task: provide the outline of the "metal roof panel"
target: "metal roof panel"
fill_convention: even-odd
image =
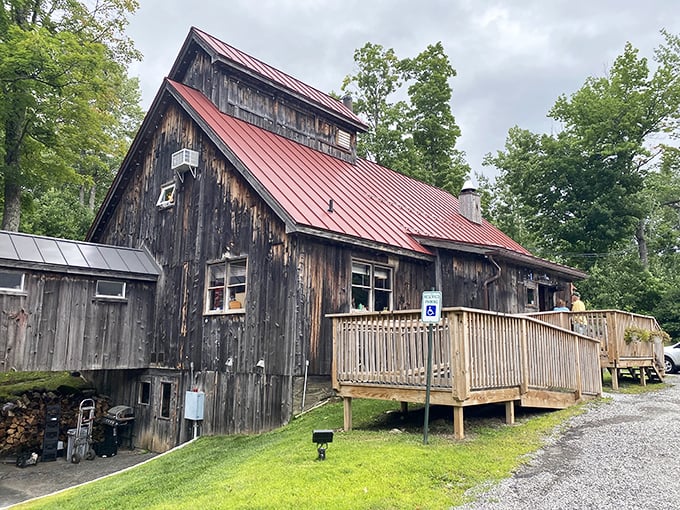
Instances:
[[[105,270],[110,268],[96,245],[81,245],[79,247],[82,254],[86,261],[87,266],[93,269],[100,269]]]
[[[65,264],[66,262],[59,248],[57,243],[54,239],[40,238],[35,238],[35,242],[44,262],[52,264]]]
[[[9,233],[4,232],[0,232],[0,258],[15,260],[18,259],[18,255],[11,240]]]
[[[135,251],[119,249],[117,252],[124,264],[128,271],[133,272],[147,272],[145,267],[140,260]]]
[[[68,241],[60,240],[58,244],[62,254],[64,257],[66,265],[72,266],[83,267],[89,267],[84,256],[79,248],[77,243]]]
[[[105,245],[99,245],[78,241],[52,238],[16,232],[0,231],[0,259],[21,263],[26,263],[27,267],[38,268],[43,264],[45,270],[64,271],[76,269],[80,272],[91,272],[110,271],[142,276],[157,276],[160,272],[158,267],[148,253],[143,250]]]
[[[44,262],[42,257],[33,237],[17,235],[13,235],[12,238],[13,243],[18,255],[19,259],[23,261],[38,262]]]
[[[416,241],[414,236],[507,249],[522,254],[530,254],[527,250],[485,220],[480,224],[473,223],[460,214],[458,199],[445,191],[408,177],[364,159],[359,159],[353,164],[333,157],[222,113],[200,92],[184,85],[168,80],[169,84],[177,91],[186,103],[229,149],[267,191],[271,197],[297,224],[427,254],[429,249]],[[333,200],[333,212],[329,211],[329,200]]]
[[[128,267],[125,263],[120,253],[120,250],[111,247],[101,246],[97,246],[98,249],[105,261],[108,267],[111,269],[119,271],[129,271]]]

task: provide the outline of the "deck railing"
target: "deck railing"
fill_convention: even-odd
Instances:
[[[631,327],[649,331],[662,331],[654,317],[613,310],[595,310],[582,312],[541,312],[527,315],[548,323],[556,325],[566,329],[581,329],[585,335],[597,339],[600,343],[601,367],[624,367],[641,366],[656,364],[659,368],[663,367],[663,341],[661,336],[652,337],[652,341],[626,341],[626,330]]]
[[[501,314],[466,308],[443,309],[441,322],[433,327],[432,391],[450,392],[452,404],[464,402],[472,396],[495,390],[516,388],[519,395],[526,393],[530,388],[575,394],[577,399],[584,395],[600,395],[599,341],[527,316]],[[367,386],[385,388],[424,389],[426,382],[428,327],[421,322],[419,311],[340,314],[331,316],[334,322],[334,385],[339,391],[344,386]]]

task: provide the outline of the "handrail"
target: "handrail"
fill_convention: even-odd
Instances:
[[[600,342],[601,365],[614,367],[627,365],[632,367],[636,362],[640,366],[647,366],[654,364],[661,369],[663,365],[663,342],[660,336],[651,342],[626,342],[626,329],[633,327],[654,331],[662,331],[655,317],[616,310],[592,310],[581,312],[544,312],[530,313],[526,315],[548,323],[558,325],[567,329],[573,329],[582,326],[583,334],[596,339]]]
[[[599,358],[599,341],[529,316],[499,313],[469,308],[457,307],[442,309],[442,321],[433,327],[433,361],[432,390],[449,392],[455,401],[463,402],[476,392],[520,387],[525,393],[529,388],[592,395],[601,394]],[[422,389],[426,383],[427,326],[420,322],[420,310],[375,313],[367,312],[328,315],[334,320],[334,358],[333,381],[337,390],[343,385],[364,385]]]

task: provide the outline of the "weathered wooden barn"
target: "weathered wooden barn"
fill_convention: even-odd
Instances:
[[[143,330],[148,348],[148,364],[125,367],[87,366],[89,352],[83,352],[83,366],[116,401],[136,406],[135,444],[160,452],[191,437],[193,423],[184,418],[185,391],[196,389],[206,393],[202,434],[259,432],[279,426],[329,392],[333,352],[333,325],[327,314],[419,308],[423,290],[441,289],[445,307],[460,306],[511,313],[551,310],[556,296],[567,297],[572,281],[584,278],[584,273],[536,257],[482,218],[478,194],[469,186],[457,197],[356,156],[357,134],[366,130],[366,124],[352,112],[350,102],[337,100],[232,47],[193,27],[162,85],[89,232],[87,242],[148,251],[160,271],[147,275],[157,282],[143,305],[144,320],[130,322]],[[137,342],[139,331],[119,335],[121,343]]]

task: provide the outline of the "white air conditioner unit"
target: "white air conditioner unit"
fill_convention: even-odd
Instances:
[[[183,182],[183,173],[189,170],[194,178],[196,177],[196,169],[198,165],[199,153],[196,151],[185,148],[172,154],[171,169],[175,170],[181,182]]]

